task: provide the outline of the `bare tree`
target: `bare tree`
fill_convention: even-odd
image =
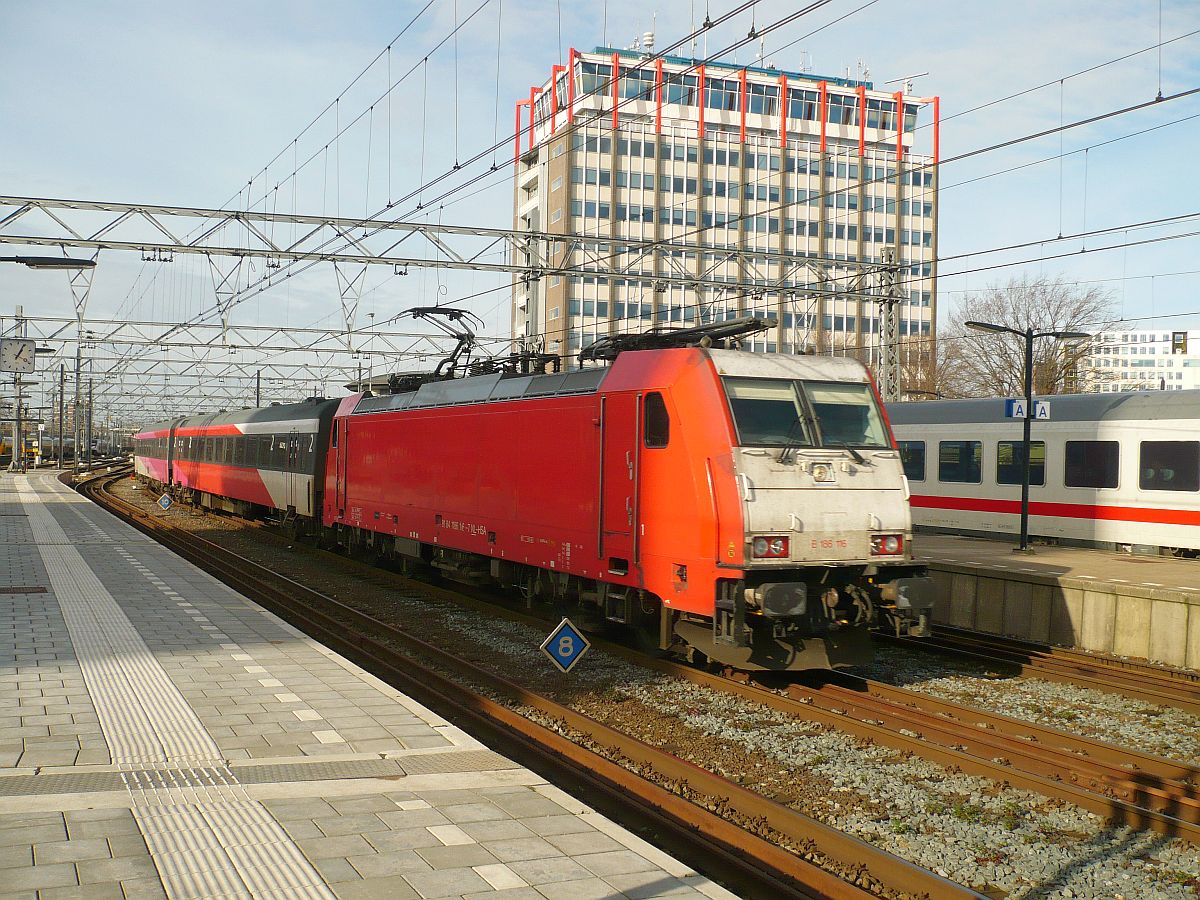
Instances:
[[[1020,277],[965,297],[957,305],[938,343],[954,344],[951,396],[1020,396],[1024,389],[1024,341],[1013,335],[981,332],[965,328],[966,321],[977,321],[1000,325],[1022,332],[1083,331],[1096,332],[1110,328],[1116,316],[1111,292],[1098,288],[1068,283],[1060,276]],[[1033,365],[1033,392],[1041,396],[1081,389],[1080,371],[1091,346],[1089,341],[1064,341],[1042,337],[1034,342]]]
[[[901,361],[901,379],[903,399],[912,400],[955,398],[966,396],[962,393],[963,375],[960,349],[956,342],[943,340],[940,336],[936,341],[930,337],[910,337],[902,339],[900,351]]]

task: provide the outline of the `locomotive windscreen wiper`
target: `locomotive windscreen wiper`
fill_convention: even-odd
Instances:
[[[828,446],[844,449],[848,452],[857,463],[862,464],[866,464],[866,459],[855,449],[846,442],[829,442]]]

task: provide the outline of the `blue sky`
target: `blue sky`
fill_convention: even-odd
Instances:
[[[52,4],[6,4],[0,94],[0,190],[8,194],[217,207],[233,197],[418,13],[424,3],[211,2],[173,6],[144,2],[105,4],[65,1]],[[864,4],[839,0],[766,37],[767,61],[790,70],[809,62],[816,73],[837,75],[865,60],[875,84],[921,71],[917,92],[942,96],[942,158],[1151,99],[1159,89],[1159,55],[1155,51],[1061,83],[1057,79],[1157,43],[1160,11],[1158,0],[908,4],[881,0],[808,38],[804,35]],[[291,161],[318,155],[295,181],[295,207],[302,212],[372,213],[428,178],[511,133],[513,105],[571,46],[624,45],[651,26],[652,6],[627,2],[565,3],[491,0],[459,33],[456,67],[452,40],[420,62],[481,0],[435,0],[399,42],[254,187],[256,198],[277,181],[285,184],[279,209],[291,208]],[[940,229],[941,255],[975,254],[992,247],[1200,211],[1200,182],[1194,162],[1200,131],[1200,117],[1199,95],[1067,132],[1060,146],[1071,155],[1006,174],[993,173],[1059,154],[1058,135],[944,166]],[[1200,311],[1200,274],[1170,275],[1200,268],[1200,238],[945,277],[940,285],[944,309],[958,292],[1032,270],[1110,286],[1126,314],[1146,316]],[[89,315],[157,320],[186,318],[212,305],[212,285],[202,259],[155,267],[133,256],[107,253],[97,273]],[[237,321],[337,325],[340,313],[332,271],[312,271],[240,306]],[[383,270],[370,272],[361,310],[384,318],[412,305],[453,299],[499,285],[498,278],[426,271],[400,279]],[[0,315],[22,302],[28,312],[71,314],[65,275],[0,265]],[[511,225],[511,181],[502,171],[430,216],[451,224]],[[1169,44],[1160,55],[1163,94],[1200,86],[1200,35]],[[692,23],[733,6],[699,1],[664,4],[654,24],[660,49],[690,31]],[[1160,12],[1164,39],[1200,28],[1200,6],[1184,0],[1164,0]],[[321,150],[337,127],[367,108],[386,89],[388,56],[393,80],[415,65],[413,75],[327,152]],[[507,333],[508,295],[501,290],[470,301],[494,333]],[[1044,254],[1034,247],[1016,255],[979,255],[945,262],[944,274]],[[709,53],[745,35],[753,18],[748,12],[706,37]],[[752,15],[759,29],[798,7],[762,1]],[[954,114],[1051,80],[1054,86],[966,115]],[[1194,229],[1178,227],[1128,233],[1131,240]],[[1045,254],[1079,250],[1076,243],[1046,244]],[[1098,144],[1161,124],[1167,127],[1102,146]],[[1126,241],[1124,232],[1087,245]],[[1175,323],[1200,325],[1200,314]]]

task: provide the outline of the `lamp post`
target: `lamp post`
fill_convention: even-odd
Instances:
[[[1031,425],[1033,417],[1032,396],[1033,361],[1033,345],[1036,338],[1049,337],[1059,340],[1089,339],[1093,335],[1077,331],[1056,331],[1036,332],[1031,328],[1020,330],[997,324],[974,321],[968,321],[964,324],[971,329],[984,332],[1012,334],[1024,340],[1024,390],[1025,402],[1022,447],[1022,486],[1020,520],[1019,552],[1029,552],[1028,528],[1031,457]]]

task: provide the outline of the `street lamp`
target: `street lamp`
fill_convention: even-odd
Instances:
[[[1020,330],[997,324],[974,321],[966,321],[966,327],[983,332],[1011,334],[1024,339],[1024,380],[1025,412],[1023,426],[1022,496],[1021,500],[1019,552],[1029,552],[1028,529],[1031,455],[1031,424],[1033,416],[1032,395],[1033,355],[1033,343],[1036,338],[1049,337],[1059,340],[1091,339],[1092,334],[1076,331],[1056,331],[1036,332],[1031,328]]]
[[[38,256],[6,256],[0,258],[0,262],[11,262],[25,265],[30,268],[39,269],[79,269],[96,267],[96,260],[70,258],[66,257]]]

